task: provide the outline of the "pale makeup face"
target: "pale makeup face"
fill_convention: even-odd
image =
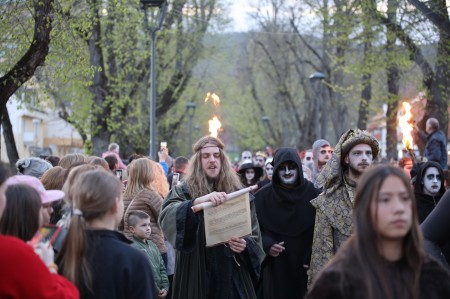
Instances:
[[[277,168],[279,177],[280,177],[281,183],[288,186],[295,185],[297,182],[298,174],[298,170],[297,165],[293,162],[286,162],[284,163],[283,163]]]
[[[304,161],[303,161],[304,163],[309,162],[311,162],[313,159],[313,152],[309,152],[309,151],[305,153]]]
[[[422,179],[423,189],[423,193],[432,196],[434,196],[438,194],[441,187],[442,181],[442,179],[438,170],[436,167],[431,167],[427,168],[424,175]]]
[[[356,175],[360,175],[362,173],[370,167],[373,161],[373,156],[371,147],[367,144],[358,144],[351,149],[348,154],[345,158],[345,162],[348,164],[350,171],[354,172]]]
[[[269,162],[265,167],[266,174],[269,179],[271,180],[273,175],[273,167],[274,169],[273,164],[272,166]]]
[[[250,181],[254,179],[255,175],[255,170],[253,169],[247,169],[246,171],[245,169],[245,174],[246,180]]]
[[[142,239],[146,239],[146,240],[150,238],[151,232],[150,222],[150,218],[145,218],[147,219],[141,219],[140,218],[135,227],[130,227],[130,230],[137,238]]]
[[[265,160],[263,156],[256,156],[254,159],[254,165],[260,167],[264,167]]]
[[[252,158],[252,153],[248,151],[244,151],[243,153],[242,151],[241,159],[242,157],[242,161],[250,160],[251,162]]]
[[[209,179],[214,179],[218,177],[220,173],[221,167],[220,153],[220,149],[216,146],[212,144],[209,143],[205,145],[205,146],[201,151],[201,158],[202,168],[204,172]]]
[[[386,178],[379,191],[377,201],[372,202],[371,215],[375,228],[382,240],[397,241],[401,241],[405,237],[412,227],[412,200],[409,195],[408,191],[401,179],[396,176],[391,175]]]
[[[330,159],[333,152],[332,148],[330,146],[326,146],[321,148],[320,148],[318,156],[318,162],[319,166],[324,166],[328,161]]]

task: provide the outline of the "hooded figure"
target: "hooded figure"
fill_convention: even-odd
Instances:
[[[306,292],[307,284],[307,268],[309,264],[311,251],[315,216],[315,210],[309,201],[316,197],[319,193],[312,183],[303,178],[302,164],[296,150],[291,148],[280,148],[275,153],[273,163],[274,169],[272,180],[255,194],[255,203],[257,215],[262,235],[263,248],[267,256],[262,266],[262,272],[258,290],[258,298],[302,298]]]
[[[331,158],[324,167],[317,178],[317,187],[324,191],[310,203],[316,208],[316,216],[310,269],[308,273],[308,284],[310,285],[317,274],[332,257],[346,239],[351,235],[352,229],[352,211],[356,181],[352,180],[349,174],[351,170],[350,165],[346,161],[353,148],[361,144],[369,145],[370,149],[371,162],[365,161],[367,168],[370,167],[372,161],[376,159],[379,153],[379,143],[373,136],[366,131],[358,129],[351,129],[344,133],[336,145]],[[360,157],[364,154],[360,152]]]
[[[319,163],[323,163],[323,161],[319,161],[319,156],[322,148],[326,147],[330,147],[330,143],[326,140],[322,139],[318,139],[320,140],[316,140],[313,144],[312,150],[313,154],[313,163],[312,176],[313,182],[316,186],[317,188],[316,180],[324,165],[319,165]],[[328,160],[329,159],[331,155],[330,154],[329,156],[327,152],[326,155],[328,155]]]
[[[417,175],[415,177],[414,186],[414,190],[419,221],[419,223],[422,223],[435,207],[446,190],[443,181],[444,176],[443,171],[439,163],[430,161],[420,164]]]

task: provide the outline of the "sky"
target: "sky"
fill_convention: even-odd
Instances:
[[[249,16],[247,15],[251,10],[252,9],[250,5],[249,0],[238,0],[240,1],[235,1],[231,2],[230,17],[232,20],[232,27],[231,31],[247,31],[249,30],[251,26],[251,22]]]

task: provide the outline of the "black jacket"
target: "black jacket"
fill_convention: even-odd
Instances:
[[[150,264],[144,254],[130,245],[132,242],[121,234],[117,232],[109,230],[89,230],[87,236],[87,250],[86,254],[88,261],[91,266],[91,272],[93,280],[93,294],[86,289],[80,288],[80,298],[87,299],[136,299],[147,298],[145,299],[157,298],[157,293]]]
[[[443,170],[448,168],[447,164],[447,160],[446,139],[444,134],[440,129],[428,135],[424,155],[428,161],[434,161],[439,163]]]
[[[367,289],[358,273],[350,273],[344,269],[335,267],[332,265],[322,271],[315,282],[310,289],[308,294],[304,299],[339,299],[368,298]],[[425,257],[420,274],[419,289],[419,299],[433,299],[450,298],[450,273],[434,260],[429,257]],[[393,284],[397,285],[401,283],[396,274],[396,263],[392,263],[384,274],[392,278]]]

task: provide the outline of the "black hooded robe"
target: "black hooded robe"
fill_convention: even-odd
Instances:
[[[273,244],[284,241],[285,250],[278,257],[267,256],[262,266],[262,272],[258,290],[258,299],[281,298],[285,299],[294,298],[302,298],[307,291],[307,269],[310,260],[314,228],[315,214],[315,208],[310,204],[310,200],[316,198],[320,192],[312,183],[303,178],[302,165],[296,150],[289,148],[279,148],[275,154],[274,161],[274,173],[272,181],[255,194],[255,201],[256,211],[262,235],[264,252],[268,253]],[[277,169],[283,162],[291,161],[298,165],[298,184],[292,188],[286,188],[281,186]]]

